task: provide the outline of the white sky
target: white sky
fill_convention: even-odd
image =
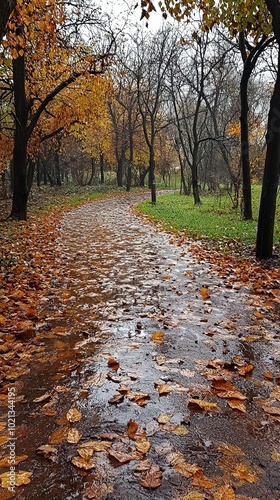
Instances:
[[[141,0],[120,0],[116,1],[110,0],[96,0],[95,3],[97,4],[101,4],[102,9],[118,22],[120,22],[128,18],[133,24],[137,24],[144,27],[147,21],[146,19],[140,21],[141,15]],[[152,12],[148,23],[148,29],[154,31],[158,29],[161,25],[163,20],[162,15],[158,7],[157,12]],[[135,7],[138,2],[138,6],[136,9]]]

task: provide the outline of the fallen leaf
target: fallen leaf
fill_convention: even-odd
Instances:
[[[279,416],[280,414],[280,407],[276,407],[264,405],[263,408],[265,412],[271,415],[274,415]]]
[[[151,446],[151,445],[148,439],[147,438],[145,431],[141,430],[140,432],[139,430],[135,438],[135,448],[140,452],[143,454],[145,454],[150,450]]]
[[[273,450],[272,454],[271,452],[271,457],[273,461],[278,462],[280,462],[280,452],[276,450]]]
[[[153,342],[157,344],[161,344],[163,341],[164,333],[159,331],[158,332],[154,332],[151,336],[152,337],[150,337]]]
[[[214,494],[214,500],[235,500],[235,495],[234,491],[231,486],[227,485],[220,487]]]
[[[171,432],[176,435],[180,436],[187,435],[189,432],[187,428],[183,425],[177,425],[179,426],[175,426],[175,427]]]
[[[82,415],[80,411],[76,408],[72,408],[67,412],[66,416],[67,420],[72,423],[80,421]]]
[[[81,449],[87,448],[92,450],[94,452],[99,452],[108,450],[111,446],[112,445],[111,441],[104,441],[92,440],[83,443],[79,445],[78,451]]]
[[[255,310],[254,315],[257,319],[263,319],[264,317],[265,316],[261,313],[257,311],[256,312]]]
[[[136,457],[135,453],[127,453],[116,450],[109,450],[108,455],[116,459],[120,464],[124,464],[136,459]],[[140,459],[140,456],[139,457]]]
[[[127,393],[127,398],[131,401],[135,402],[136,403],[140,406],[144,406],[145,405],[149,402],[150,398],[150,395],[146,393],[139,392],[135,392],[131,391],[128,395]]]
[[[65,426],[63,426],[59,428],[49,437],[49,443],[52,444],[58,444],[67,439],[69,428]]]
[[[19,470],[21,471],[16,472],[14,477],[13,475],[13,484],[14,482],[16,486],[26,485],[24,484],[29,484],[31,480],[30,477],[32,476],[32,472],[23,471]],[[1,486],[4,488],[10,488],[11,484],[11,470],[0,475]]]
[[[187,495],[183,497],[182,496],[180,500],[206,500],[206,496],[198,491],[194,490],[187,494]]]
[[[77,444],[80,440],[82,436],[82,432],[81,434],[76,428],[73,428],[69,430],[67,437],[67,442],[70,443]]]
[[[221,379],[215,379],[213,380],[212,381],[212,387],[215,391],[218,396],[222,398],[231,398],[235,399],[246,400],[247,398],[236,388],[227,380]]]
[[[57,448],[54,447],[50,445],[42,445],[36,450],[38,454],[42,454],[45,458],[49,459],[54,462],[58,461],[57,460]]]
[[[172,416],[173,415],[166,415],[162,414],[157,417],[157,422],[161,424],[165,424],[170,421],[170,420]]]
[[[72,464],[79,468],[87,470],[89,470],[95,467],[95,463],[93,459],[88,460],[84,458],[77,456],[71,460]]]
[[[0,446],[1,446],[5,444],[9,441],[10,438],[6,436],[0,436]]]
[[[167,460],[173,467],[178,473],[187,478],[194,476],[198,471],[202,470],[202,468],[196,464],[190,464],[185,461],[184,455],[178,452],[172,452],[167,455]]]
[[[109,367],[116,371],[119,369],[119,362],[115,359],[111,357],[108,360],[108,367]]]
[[[168,384],[162,383],[157,385],[157,390],[160,396],[166,395],[171,392],[172,392],[172,388]]]
[[[99,484],[90,487],[85,490],[83,495],[86,499],[93,500],[100,500],[104,498],[105,499],[108,494],[113,492],[114,488],[112,484]]]
[[[124,400],[124,395],[119,393],[117,393],[109,400],[108,401],[109,404],[119,404],[123,402]]]
[[[219,406],[215,403],[209,402],[204,400],[196,399],[189,399],[188,404],[188,406],[192,409],[201,409],[208,412],[208,411],[219,410],[220,410]]]
[[[93,451],[91,448],[79,448],[78,450],[79,456],[88,461],[91,459],[94,452]]]
[[[11,458],[10,454],[8,454],[6,455],[0,459],[0,467],[10,467],[11,465]],[[17,456],[13,457],[12,461],[12,465],[15,466],[19,464],[20,462],[24,461],[29,457],[26,455],[20,455],[22,456]]]
[[[246,413],[246,410],[245,403],[239,399],[231,398],[230,397],[227,401],[227,404],[233,409],[239,410],[240,411],[244,413]]]
[[[148,470],[150,469],[152,464],[150,460],[146,459],[146,460],[141,461],[139,465],[136,467],[135,471],[139,472],[143,472]]]
[[[200,289],[200,293],[203,299],[204,300],[208,299],[210,297],[210,293],[208,289],[209,288],[203,287],[201,288]]]
[[[240,464],[237,465],[235,471],[232,473],[234,477],[238,478],[237,479],[251,483],[254,483],[259,480],[259,479],[254,472],[249,470],[245,464],[240,463]]]
[[[39,402],[46,401],[44,400],[49,399],[52,395],[53,394],[46,392],[48,393],[46,393],[39,397],[34,399],[33,402],[37,402],[35,403]]]
[[[125,433],[131,438],[129,439],[134,439],[136,433],[138,429],[139,425],[136,421],[135,423],[132,419],[130,419],[127,425],[127,429]]]
[[[218,451],[227,455],[236,456],[245,456],[245,454],[243,450],[239,447],[238,446],[229,444],[225,442],[217,442],[216,445]]]
[[[210,478],[206,477],[203,472],[202,470],[201,470],[194,474],[194,475],[192,478],[192,485],[195,486],[202,487],[200,488],[212,489],[218,484]]]
[[[140,485],[144,487],[145,488],[150,488],[154,489],[159,487],[162,483],[162,473],[159,467],[155,464],[153,464],[150,469],[143,477],[140,482]]]

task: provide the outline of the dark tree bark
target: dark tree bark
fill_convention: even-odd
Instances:
[[[16,0],[1,0],[0,3],[0,41],[1,41],[5,33],[6,27],[9,17],[13,10],[16,4]]]
[[[104,155],[102,154],[100,154],[100,184],[104,184],[105,183],[104,166]]]
[[[259,214],[256,247],[256,257],[260,259],[267,259],[272,257],[273,253],[273,238],[276,208],[277,192],[279,183],[280,167],[280,6],[277,0],[266,0],[267,6],[272,16],[274,33],[278,44],[278,68],[276,81],[273,94],[271,99],[266,138],[267,149],[262,188],[261,200]]]
[[[249,111],[248,96],[248,83],[253,70],[254,69],[258,58],[265,49],[274,39],[274,37],[263,36],[256,46],[248,46],[245,39],[244,32],[241,32],[239,38],[239,47],[242,55],[244,66],[240,86],[241,114],[240,113],[241,136],[241,159],[243,182],[243,220],[250,220],[253,218],[252,209],[251,184],[250,160],[249,145],[249,136],[248,115]],[[249,55],[247,55],[247,50],[249,47]]]
[[[25,55],[19,56],[13,60],[14,92],[15,108],[15,133],[14,140],[13,163],[13,178],[14,182],[13,191],[13,199],[10,217],[15,220],[26,220],[27,216],[27,202],[28,198],[27,175],[27,146],[28,136],[27,131],[28,105],[25,90]]]

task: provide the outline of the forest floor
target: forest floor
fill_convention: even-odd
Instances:
[[[0,498],[22,500],[122,499],[193,500],[280,500],[280,448],[279,429],[280,417],[279,268],[215,252],[196,241],[166,233],[149,219],[136,214],[133,205],[147,196],[142,193],[102,199],[74,209],[62,216],[56,213],[36,222],[36,217],[11,229],[3,222],[0,303],[0,406]],[[9,253],[5,246],[10,237]]]

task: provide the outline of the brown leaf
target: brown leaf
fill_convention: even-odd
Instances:
[[[178,473],[187,478],[194,476],[197,472],[202,470],[202,468],[196,464],[190,464],[185,461],[184,455],[178,452],[171,452],[166,457],[168,461],[174,468]]]
[[[139,472],[143,472],[148,470],[150,469],[152,464],[150,460],[146,459],[146,460],[141,461],[139,465],[136,467],[135,471]]]
[[[244,413],[246,413],[246,410],[245,403],[239,399],[231,398],[230,397],[227,401],[227,404],[233,409],[239,410],[240,411]]]
[[[10,438],[6,436],[0,436],[0,446],[1,446],[5,444],[9,441]]]
[[[123,402],[124,400],[124,394],[117,393],[107,402],[110,404],[119,404]]]
[[[79,468],[87,470],[91,470],[89,469],[95,468],[95,464],[94,460],[90,459],[88,460],[84,458],[77,456],[71,460],[72,464]]]
[[[214,410],[220,410],[219,406],[215,403],[209,402],[204,400],[196,399],[189,399],[188,404],[188,406],[192,409],[201,409],[208,412],[209,411],[210,412]]]
[[[238,446],[229,444],[225,442],[217,442],[216,445],[218,451],[227,455],[236,456],[245,456],[245,455],[244,451],[240,448]]]
[[[150,469],[143,477],[140,482],[140,485],[144,487],[145,488],[150,488],[154,489],[159,487],[162,483],[162,473],[159,467],[155,464],[153,464]]]
[[[135,423],[132,419],[130,419],[127,425],[127,427],[126,434],[131,438],[129,439],[134,439],[136,433],[138,429],[139,425],[136,421]]]
[[[80,411],[76,408],[72,408],[67,412],[66,416],[67,420],[72,423],[80,421],[82,415]]]
[[[271,415],[274,415],[279,416],[280,414],[280,407],[276,407],[264,405],[263,408],[265,412]]]
[[[69,428],[65,426],[63,426],[59,428],[49,437],[49,443],[52,444],[58,444],[67,439]]]
[[[212,381],[212,386],[215,391],[219,397],[224,398],[231,398],[235,399],[246,400],[247,398],[236,388],[227,380],[221,379],[215,379],[213,380]]]
[[[135,437],[135,448],[140,452],[143,454],[146,454],[149,450],[151,447],[151,445],[147,438],[145,431],[141,430],[142,431],[138,431],[137,435]]]
[[[157,390],[160,396],[167,395],[168,393],[172,392],[172,389],[169,384],[163,383],[157,385]]]
[[[108,367],[109,367],[116,371],[119,369],[119,362],[115,359],[111,357],[108,360]]]
[[[235,495],[234,491],[231,486],[227,485],[220,487],[214,494],[214,500],[235,500]]]
[[[92,450],[94,452],[99,452],[108,450],[111,446],[112,445],[111,441],[104,441],[93,440],[82,443],[79,447],[78,450],[87,448]]]
[[[280,462],[280,452],[276,450],[273,450],[272,454],[271,452],[271,457],[273,461],[278,462]]]
[[[257,319],[263,319],[264,317],[265,316],[261,313],[257,311],[256,312],[255,310],[254,315]]]
[[[185,496],[180,499],[182,500],[206,500],[206,498],[205,494],[199,492],[199,491],[193,490],[195,491],[192,491]]]
[[[116,459],[120,464],[124,464],[136,459],[135,453],[126,453],[121,451],[115,450],[109,450],[108,455]]]
[[[58,461],[57,460],[57,448],[54,447],[49,445],[42,445],[36,450],[38,454],[42,454],[45,458],[49,459],[54,462]]]
[[[204,474],[202,470],[201,470],[194,474],[194,475],[192,479],[192,484],[193,486],[197,486],[203,488],[209,489],[213,489],[217,484],[215,481],[210,478],[207,478]]]

